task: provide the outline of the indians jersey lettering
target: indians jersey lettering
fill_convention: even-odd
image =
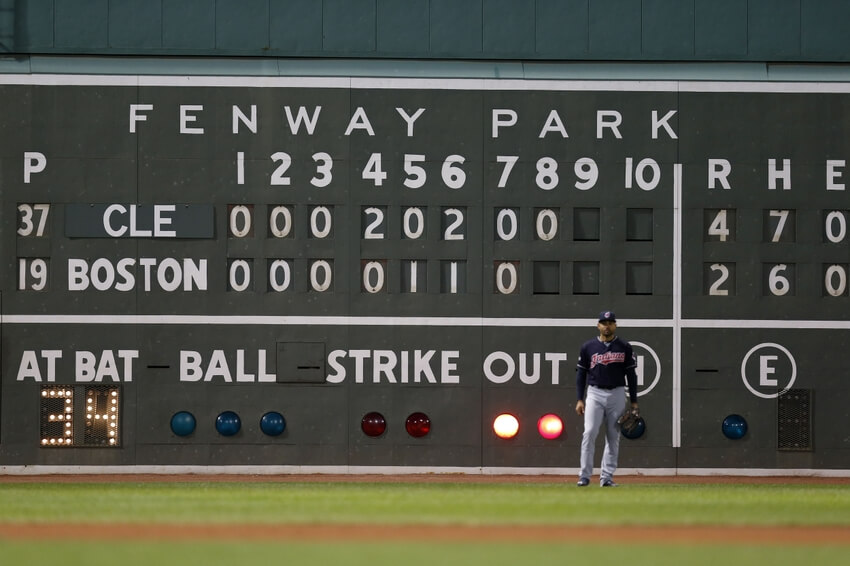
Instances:
[[[596,353],[591,356],[590,363],[590,369],[593,369],[598,364],[607,365],[610,363],[624,363],[626,354],[624,352],[606,352],[602,354]]]

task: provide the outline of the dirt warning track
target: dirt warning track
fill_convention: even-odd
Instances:
[[[273,525],[223,524],[213,525],[80,524],[46,523],[42,524],[0,524],[0,539],[21,540],[47,540],[204,541],[220,540],[295,541],[356,541],[371,542],[394,541],[423,542],[561,542],[611,543],[611,527],[538,526],[432,525],[349,525],[345,524]],[[850,545],[850,527],[744,527],[691,526],[633,527],[617,531],[617,542],[633,544],[715,544]]]
[[[0,540],[77,540],[174,541],[252,540],[263,541],[358,541],[371,542],[394,541],[421,542],[518,542],[611,543],[611,527],[548,525],[416,525],[300,524],[271,525],[265,524],[118,524],[45,522],[20,524],[0,522]],[[86,483],[131,482],[145,483],[246,482],[291,483],[305,482],[418,483],[564,483],[565,487],[575,485],[572,477],[540,475],[401,474],[397,475],[297,474],[290,475],[120,474],[80,474],[76,475],[0,475],[0,483]],[[617,541],[630,544],[736,544],[833,545],[850,546],[850,527],[772,526],[630,526],[617,532]],[[626,489],[629,484],[692,483],[747,484],[850,485],[850,477],[780,477],[624,476],[617,479]]]

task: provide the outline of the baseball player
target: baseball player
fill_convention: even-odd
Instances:
[[[581,348],[577,368],[577,414],[584,417],[584,431],[581,445],[580,472],[577,486],[583,487],[589,484],[593,469],[595,443],[601,423],[605,423],[605,446],[599,484],[603,487],[616,487],[613,477],[617,468],[620,432],[616,422],[626,409],[625,385],[628,384],[628,393],[633,412],[638,410],[637,393],[636,361],[631,345],[615,335],[617,327],[615,314],[609,310],[599,314],[598,325],[599,336],[584,343]]]

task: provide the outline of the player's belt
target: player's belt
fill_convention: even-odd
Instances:
[[[607,386],[591,384],[592,387],[595,387],[599,389],[608,390],[612,390],[621,387],[625,387],[622,385],[605,385]]]

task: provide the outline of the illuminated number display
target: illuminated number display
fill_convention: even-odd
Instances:
[[[75,386],[45,386],[41,388],[40,409],[40,446],[45,447],[121,447],[121,395],[119,386]]]
[[[41,418],[40,435],[41,445],[45,447],[69,447],[74,445],[74,429],[73,425],[74,415],[74,387],[62,386],[50,386],[41,388],[40,414]]]
[[[100,446],[113,447],[120,446],[120,401],[119,388],[112,386],[86,386],[85,391],[85,425],[83,441],[84,446]]]

